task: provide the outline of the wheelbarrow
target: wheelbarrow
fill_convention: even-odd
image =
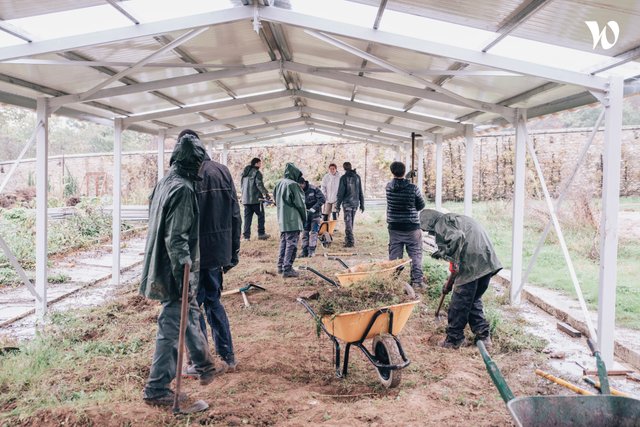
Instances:
[[[309,271],[315,274],[332,285],[338,287],[347,287],[359,281],[365,280],[373,276],[399,274],[403,270],[405,266],[412,261],[409,259],[401,259],[389,261],[384,261],[360,264],[350,267],[342,260],[336,257],[329,258],[340,262],[346,270],[336,274],[337,282],[313,268],[308,266],[300,266],[299,269]]]
[[[318,233],[318,238],[324,248],[329,248],[333,240],[333,234],[338,221],[336,220],[328,220],[326,221],[322,221],[319,228]]]
[[[386,388],[393,388],[399,386],[401,379],[401,370],[410,364],[410,360],[406,356],[401,344],[397,336],[403,328],[419,300],[383,307],[359,311],[319,317],[305,299],[299,297],[297,301],[305,307],[325,334],[333,341],[335,352],[335,372],[337,378],[346,378],[348,371],[349,354],[352,346],[359,348],[370,362],[375,366],[381,384]],[[346,343],[342,365],[339,339]],[[373,337],[371,353],[364,345],[364,341]]]
[[[482,341],[478,341],[477,345],[493,382],[504,400],[511,415],[517,426],[524,427],[603,427],[612,426],[631,427],[640,425],[640,400],[627,397],[616,396],[610,395],[606,370],[598,352],[594,351],[592,344],[588,342],[597,361],[599,375],[602,386],[602,395],[587,396],[533,396],[516,398],[511,391],[497,366],[491,359]]]

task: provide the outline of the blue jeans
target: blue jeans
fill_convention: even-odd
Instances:
[[[228,318],[225,309],[220,300],[223,284],[222,268],[200,269],[200,284],[197,296],[197,303],[204,309],[200,316],[200,325],[206,340],[207,334],[205,315],[212,330],[212,335],[214,340],[216,352],[225,362],[232,363],[235,359],[232,340]]]

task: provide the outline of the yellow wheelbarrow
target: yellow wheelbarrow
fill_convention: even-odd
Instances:
[[[334,286],[339,287],[347,287],[359,281],[365,280],[374,276],[386,275],[390,276],[394,274],[399,274],[407,265],[411,263],[411,259],[402,259],[359,264],[354,266],[350,267],[341,259],[336,257],[328,257],[331,259],[338,261],[344,266],[346,270],[340,273],[336,273],[337,282],[309,266],[300,266],[299,269],[309,271],[315,274]]]
[[[333,240],[333,234],[338,221],[336,220],[328,220],[326,221],[322,221],[319,228],[318,233],[318,238],[324,248],[329,248]]]
[[[304,306],[327,336],[333,341],[335,352],[335,369],[336,377],[343,378],[347,377],[349,357],[351,346],[355,346],[359,348],[370,362],[375,366],[381,384],[386,388],[397,387],[401,380],[401,370],[410,364],[410,360],[406,356],[397,335],[401,332],[412,312],[415,305],[419,303],[419,300],[383,307],[359,311],[319,317],[305,299],[299,297],[297,301]],[[344,358],[342,365],[339,339],[346,343]],[[371,352],[363,345],[364,341],[373,337]]]

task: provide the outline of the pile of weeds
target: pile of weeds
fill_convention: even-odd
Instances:
[[[326,288],[321,292],[319,297],[314,304],[314,310],[321,316],[332,315],[381,307],[412,301],[405,291],[405,282],[397,277],[382,276],[378,275],[356,282],[349,287],[331,288]]]

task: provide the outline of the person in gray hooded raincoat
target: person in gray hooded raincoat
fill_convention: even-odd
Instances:
[[[190,134],[180,136],[173,151],[170,161],[171,168],[168,174],[158,182],[150,198],[148,233],[139,292],[144,296],[162,302],[162,310],[159,316],[155,351],[149,376],[143,394],[144,401],[149,404],[167,406],[172,405],[174,393],[169,387],[176,373],[183,273],[186,264],[190,267],[188,321],[185,339],[189,353],[199,375],[201,385],[207,385],[213,381],[215,370],[205,337],[202,333],[199,321],[201,312],[196,301],[199,266],[199,212],[194,183],[198,179],[198,171],[205,157],[205,150],[198,138]]]
[[[490,347],[489,324],[484,315],[481,298],[488,287],[491,277],[503,268],[498,259],[489,237],[483,227],[471,217],[452,213],[445,214],[432,209],[424,209],[420,215],[420,223],[422,229],[435,237],[438,250],[431,255],[436,259],[443,259],[452,263],[454,267],[455,278],[453,282],[453,292],[449,306],[448,317],[447,338],[440,344],[446,348],[459,348],[464,340],[464,328],[468,323],[477,340],[482,340]]]

